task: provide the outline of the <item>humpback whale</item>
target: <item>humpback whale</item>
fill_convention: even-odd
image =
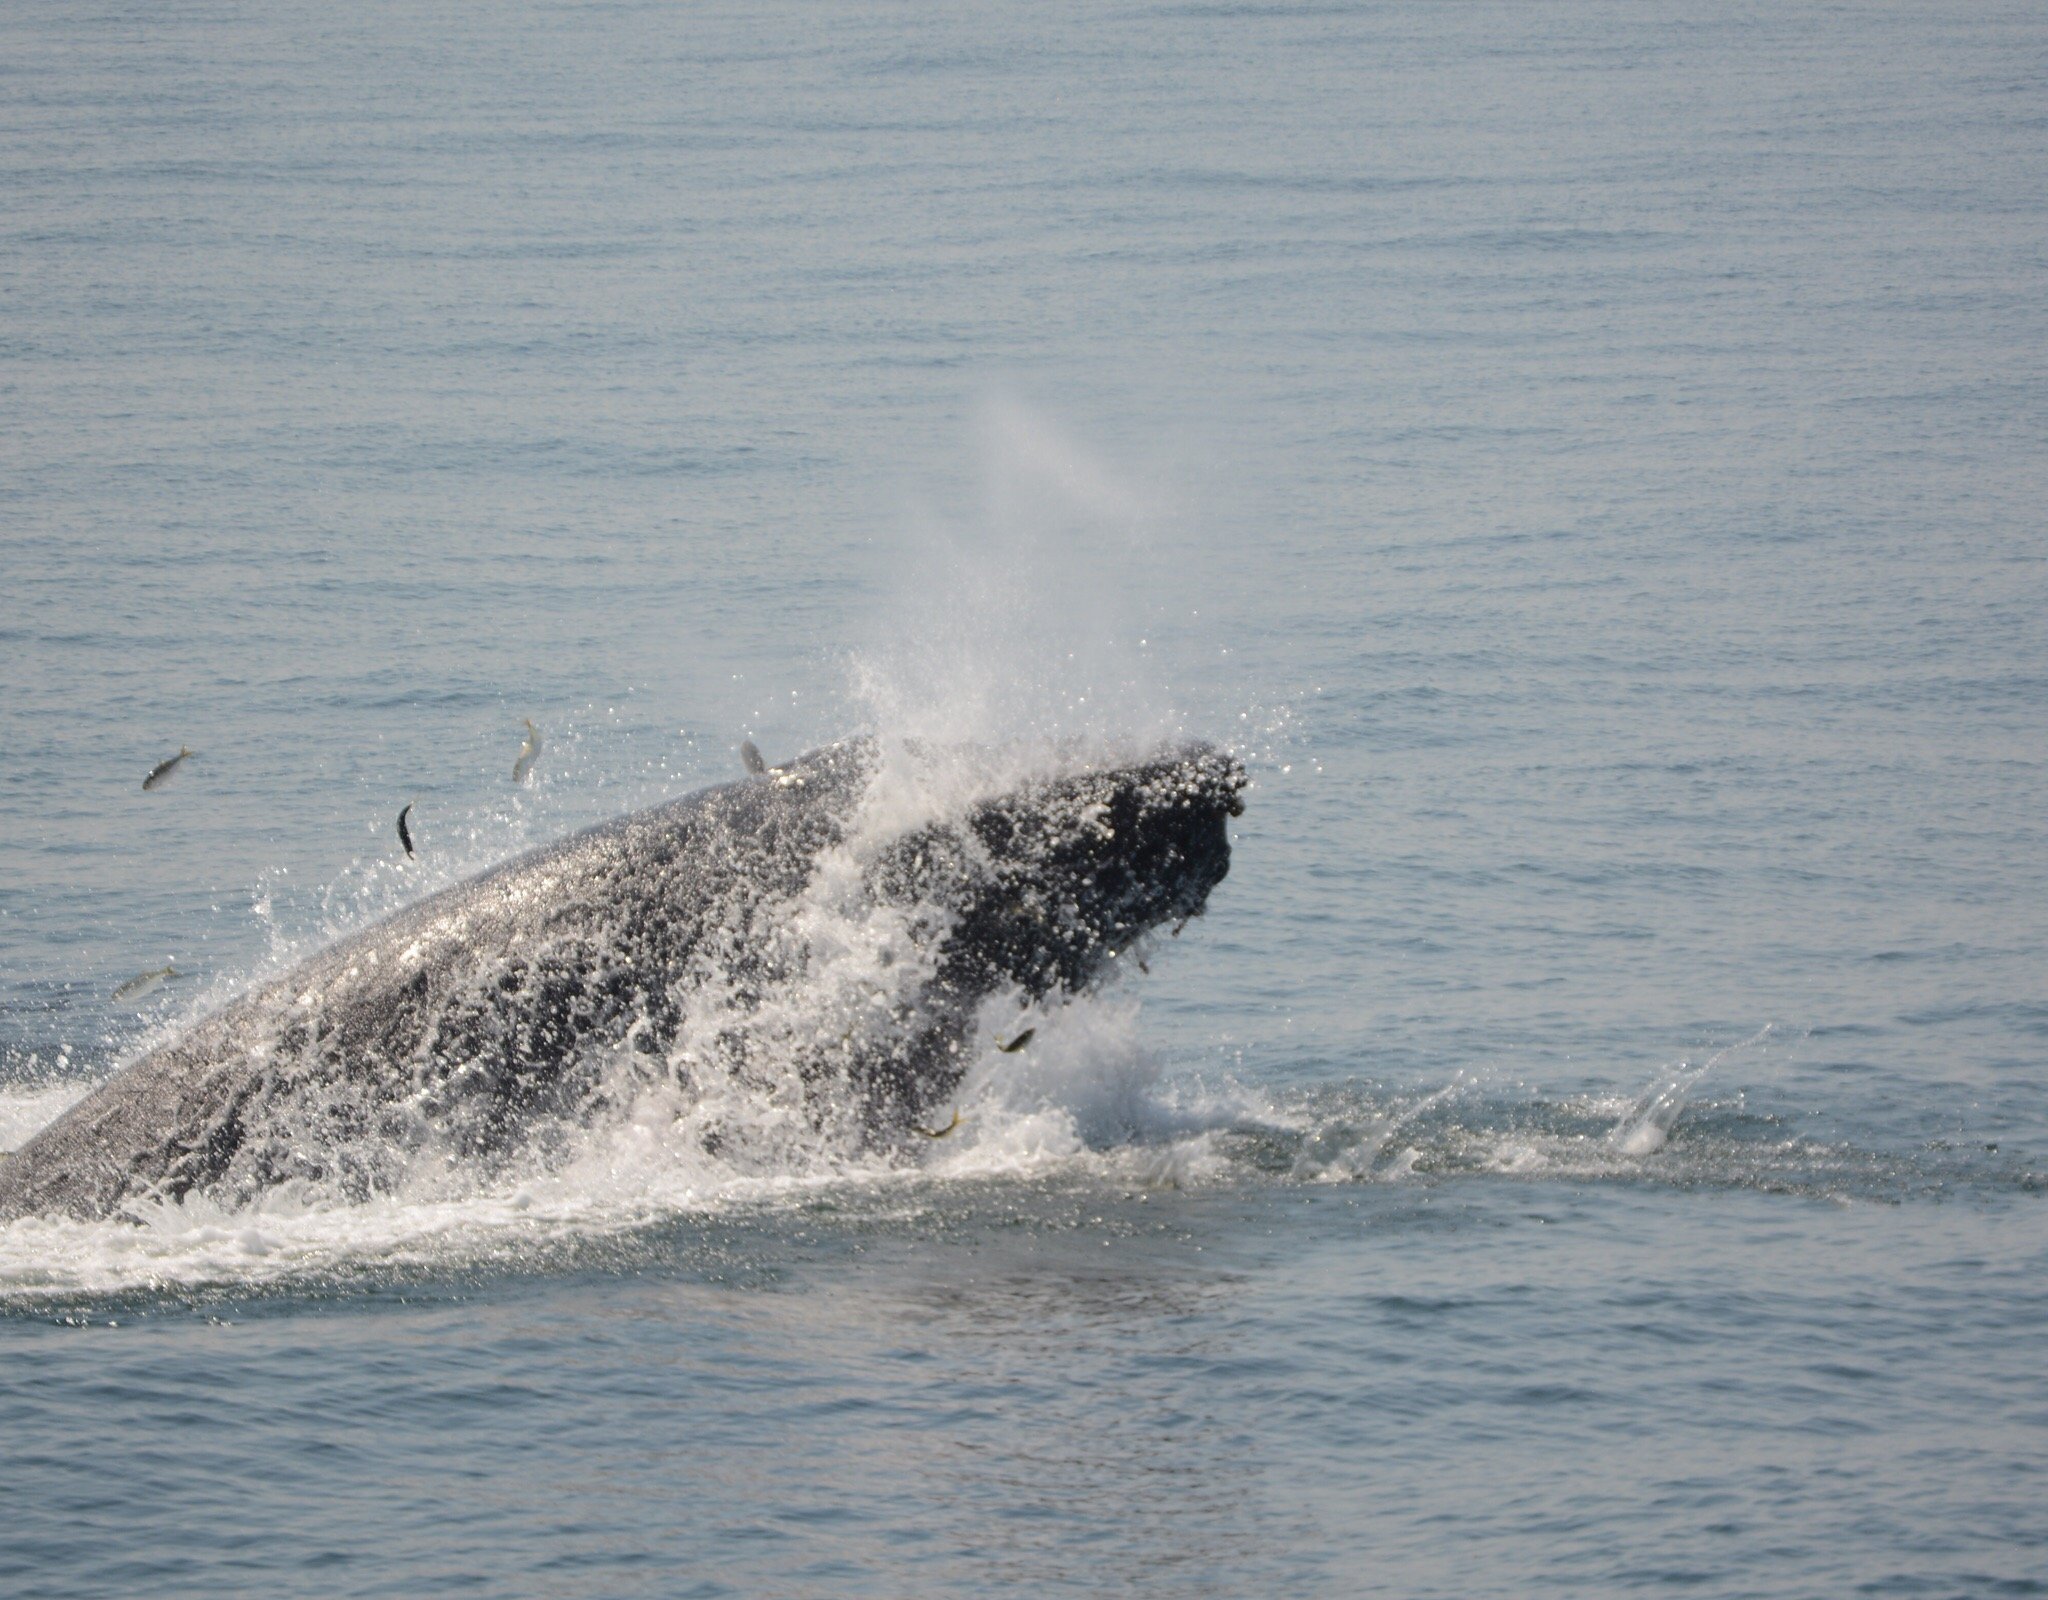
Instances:
[[[145,1203],[201,1196],[236,1206],[286,1184],[347,1202],[391,1190],[422,1160],[446,1165],[544,1156],[548,1132],[583,1126],[652,1084],[683,1105],[711,1091],[757,1093],[817,1126],[832,1118],[869,1144],[898,1143],[960,1084],[983,1002],[1084,990],[1148,928],[1197,915],[1229,867],[1226,818],[1241,813],[1245,771],[1235,758],[1200,743],[1108,762],[1075,763],[922,813],[887,801],[878,743],[857,738],[810,753],[765,776],[720,786],[587,829],[427,897],[257,986],[122,1070],[0,1163],[0,1221],[38,1214],[118,1217]]]

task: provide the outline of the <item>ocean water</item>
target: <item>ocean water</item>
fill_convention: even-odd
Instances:
[[[2048,19],[2029,5],[443,5],[11,4],[0,5],[0,1139],[10,1149],[151,1042],[391,907],[585,823],[734,776],[743,737],[778,758],[860,729],[957,742],[1211,737],[1252,768],[1229,880],[1145,974],[1042,1014],[1029,1051],[976,1062],[958,1135],[904,1160],[828,1149],[742,1167],[640,1118],[595,1128],[564,1165],[350,1206],[310,1199],[0,1226],[0,1591],[30,1595],[2019,1595],[2048,1593],[2048,959]],[[182,975],[131,1006],[114,989],[168,963]],[[530,784],[510,781],[528,717],[544,741]],[[182,744],[199,753],[153,794],[139,780]]]

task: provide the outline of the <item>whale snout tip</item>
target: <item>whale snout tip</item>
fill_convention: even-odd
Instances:
[[[1243,793],[1250,780],[1241,759],[1206,742],[1192,742],[1163,753],[1148,765],[1131,788],[1136,807],[1137,836],[1134,863],[1143,875],[1160,881],[1170,903],[1160,909],[1174,917],[1197,914],[1208,893],[1229,871],[1230,845],[1227,822],[1244,813]]]
[[[1203,741],[1192,741],[1170,752],[1165,762],[1169,772],[1182,787],[1183,797],[1199,805],[1213,807],[1232,817],[1243,816],[1245,807],[1243,795],[1250,782],[1244,762],[1234,754]]]

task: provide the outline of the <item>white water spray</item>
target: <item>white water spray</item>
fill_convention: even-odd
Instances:
[[[1611,1147],[1622,1155],[1639,1158],[1652,1155],[1664,1147],[1694,1088],[1706,1074],[1731,1056],[1759,1045],[1773,1032],[1774,1024],[1766,1024],[1750,1037],[1717,1052],[1696,1065],[1683,1062],[1655,1082],[1617,1124],[1607,1139]]]

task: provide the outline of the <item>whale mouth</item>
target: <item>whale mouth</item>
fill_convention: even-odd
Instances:
[[[1000,996],[1017,1005],[1059,1004],[1097,988],[1153,929],[1197,917],[1230,868],[1229,818],[1242,813],[1247,776],[1239,759],[1204,743],[1142,753],[915,747],[901,751],[911,772],[888,770],[895,753],[854,744],[791,762],[790,772],[845,772],[849,759],[864,768],[840,844],[825,852],[791,919],[808,930],[795,984],[784,996],[793,1012],[771,1057],[796,1060],[813,1102],[852,1102],[868,1135],[886,1142],[917,1130],[920,1118],[954,1094],[974,1057],[986,1000]],[[901,793],[921,785],[923,821],[906,826]],[[1019,760],[1035,762],[1030,776],[1016,776]],[[775,1013],[772,999],[753,1016]]]
[[[1208,745],[1189,745],[1134,760],[1074,768],[1025,783],[969,808],[964,824],[941,822],[910,834],[894,853],[927,869],[901,875],[893,892],[946,905],[953,919],[933,987],[936,993],[982,993],[1008,985],[1036,1000],[1056,991],[1079,993],[1152,928],[1197,917],[1229,869],[1228,819],[1242,813],[1247,776],[1241,761]]]
[[[1036,815],[1043,877],[1069,885],[1080,920],[1109,945],[1125,944],[1151,926],[1202,914],[1211,891],[1228,875],[1230,855],[1227,821],[1242,814],[1247,775],[1241,761],[1207,744],[1190,744],[1145,760],[1059,780],[1008,803]]]

